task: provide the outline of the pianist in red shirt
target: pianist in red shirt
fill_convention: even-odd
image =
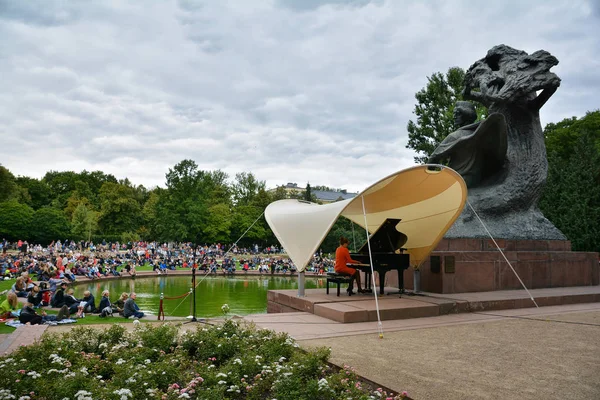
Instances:
[[[348,263],[355,264],[359,263],[359,261],[353,260],[350,256],[348,248],[349,240],[344,237],[340,237],[340,245],[336,251],[336,262],[334,268],[336,273],[342,274],[354,277],[358,288],[358,293],[363,293],[364,291],[361,286],[360,273],[358,270],[347,266]]]

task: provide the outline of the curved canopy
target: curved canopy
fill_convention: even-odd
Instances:
[[[282,200],[271,203],[265,210],[265,217],[272,230],[298,269],[302,272],[340,215],[365,228],[365,215],[370,235],[374,233],[388,218],[401,219],[395,228],[407,236],[408,240],[403,246],[409,252],[412,266],[420,266],[425,259],[433,250],[462,211],[467,197],[467,189],[464,181],[458,173],[447,167],[436,165],[421,165],[397,172],[381,180],[360,193],[355,198],[323,205],[299,200]]]

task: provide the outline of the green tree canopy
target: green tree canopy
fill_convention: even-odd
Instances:
[[[600,171],[600,111],[588,113],[581,120],[575,117],[566,119],[555,124],[548,124],[544,130],[548,154],[549,169],[547,182],[539,206],[546,217],[551,221],[571,240],[573,249],[579,251],[600,251]]]
[[[31,223],[33,218],[34,212],[32,208],[15,200],[0,203],[0,237],[5,238],[10,241],[23,240],[29,240],[31,235],[30,232]]]
[[[33,215],[30,232],[31,239],[37,243],[46,245],[55,240],[64,240],[70,235],[70,226],[69,222],[62,211],[49,207],[44,207],[37,210]]]
[[[112,235],[124,232],[135,232],[140,227],[142,220],[142,209],[136,198],[136,192],[134,188],[120,183],[105,182],[100,189],[99,198],[101,206],[98,224],[100,231],[104,234]]]
[[[453,114],[455,103],[463,99],[462,94],[465,71],[458,67],[451,67],[445,74],[438,72],[427,78],[427,86],[415,94],[417,103],[413,112],[417,117],[416,122],[409,121],[407,127],[409,141],[406,147],[414,150],[419,154],[415,158],[415,162],[424,164],[440,142],[448,135],[455,130],[454,125]],[[477,103],[474,103],[479,117],[486,112],[485,108]]]

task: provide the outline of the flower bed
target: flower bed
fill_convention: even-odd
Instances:
[[[307,352],[300,350],[295,342],[286,334],[280,334],[227,320],[222,326],[200,327],[194,332],[178,334],[178,326],[167,324],[156,326],[144,323],[129,333],[119,324],[102,331],[86,327],[78,327],[61,336],[45,335],[38,344],[21,348],[11,355],[0,359],[0,399],[73,399],[78,400],[101,399],[270,399],[284,400],[311,399],[393,399],[393,395],[383,391],[364,388],[354,371],[347,366],[336,373],[326,365],[330,350],[324,348]]]

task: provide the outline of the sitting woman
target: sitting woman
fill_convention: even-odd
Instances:
[[[110,315],[111,317],[113,314],[113,310],[112,305],[109,298],[109,291],[105,289],[102,293],[102,297],[99,305],[100,317],[106,317]]]
[[[359,261],[353,260],[350,256],[348,248],[349,240],[344,237],[340,237],[340,245],[336,251],[336,260],[334,268],[335,272],[339,274],[347,275],[353,277],[356,281],[359,293],[364,293],[365,291],[361,287],[360,272],[353,268],[347,266],[348,263],[355,264],[359,263]],[[351,283],[347,291],[349,294],[353,294],[352,289],[353,285]]]
[[[17,309],[18,304],[18,300],[17,296],[15,292],[9,291],[7,295],[6,299],[0,303],[0,319],[5,319],[13,317],[18,317],[19,313]]]
[[[126,301],[129,297],[129,293],[123,292],[118,300],[113,304],[113,308],[121,315],[123,315],[124,306]]]
[[[42,292],[41,292],[39,287],[38,286],[34,286],[29,293],[27,298],[27,302],[31,303],[33,307],[33,308],[37,308],[41,307],[42,299]]]
[[[15,283],[15,284],[12,285],[11,290],[13,292],[18,296],[16,297],[21,297],[25,298],[29,295],[28,294],[26,290],[26,285],[22,277],[18,277]]]

